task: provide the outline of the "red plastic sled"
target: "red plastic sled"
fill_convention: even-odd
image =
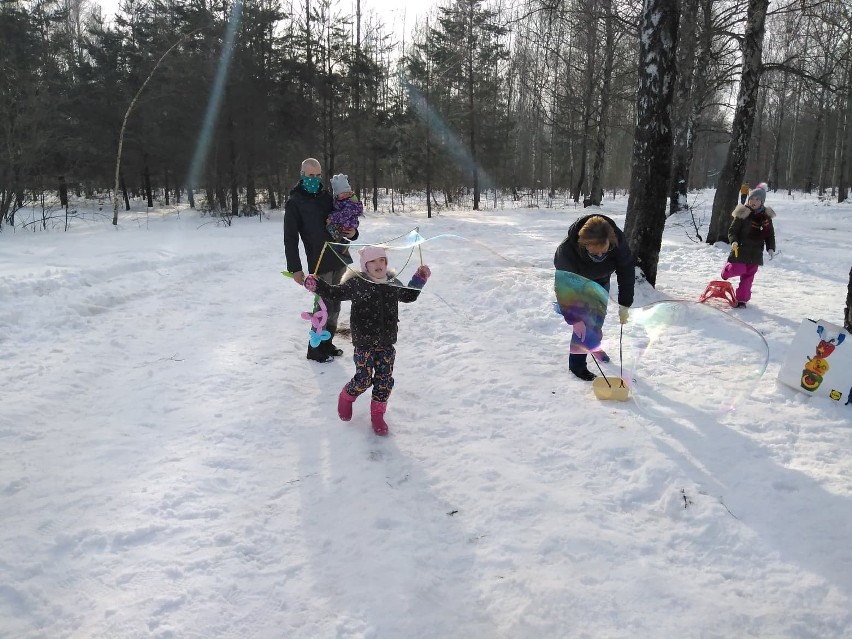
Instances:
[[[699,298],[699,302],[703,303],[709,299],[714,298],[720,298],[725,300],[733,307],[737,306],[737,301],[734,289],[730,282],[723,280],[710,281],[705,290]]]

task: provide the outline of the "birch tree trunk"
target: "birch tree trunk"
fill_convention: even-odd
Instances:
[[[153,208],[153,196],[148,157],[146,152],[143,156],[144,165],[143,170],[143,184],[148,208]]]
[[[469,137],[472,171],[473,193],[473,210],[479,210],[480,194],[479,174],[477,156],[476,103],[475,96],[474,56],[476,43],[474,37],[474,12],[475,4],[471,1],[468,6],[468,15],[467,26],[468,30],[467,55],[467,80],[469,119]]]
[[[852,267],[849,274],[849,281],[847,291],[846,305],[844,319],[844,328],[848,331],[852,332]]]
[[[425,119],[426,130],[425,135],[425,143],[426,159],[425,168],[427,211],[427,218],[432,219],[432,163],[431,118],[427,117]],[[425,101],[424,108],[428,109],[430,104],[431,96],[431,87],[432,79],[431,75],[432,67],[431,53],[429,46],[431,41],[427,35]],[[427,16],[426,23],[426,33],[429,34],[429,20]]]
[[[683,0],[679,28],[679,44],[677,50],[677,65],[678,73],[673,110],[675,114],[673,125],[673,150],[670,195],[671,199],[669,208],[670,214],[688,208],[687,199],[689,172],[691,139],[694,134],[695,115],[694,111],[693,86],[696,56],[698,14],[699,0]]]
[[[789,145],[785,178],[788,192],[788,196],[792,194],[792,189],[794,177],[793,171],[794,167],[795,147],[800,116],[801,96],[801,81],[798,81],[794,86],[795,103],[793,125],[791,139]]]
[[[634,137],[630,192],[627,208],[625,233],[636,260],[649,283],[655,285],[661,245],[666,216],[666,204],[672,156],[671,112],[676,74],[676,54],[679,13],[679,2],[672,0],[645,0],[641,16],[639,60],[639,87],[637,99],[637,125]]]
[[[590,198],[591,204],[600,206],[603,196],[602,179],[604,166],[610,104],[611,78],[614,65],[615,48],[614,44],[615,38],[611,0],[603,0],[601,7],[604,18],[605,40],[605,55],[602,86],[601,91],[599,117],[595,153],[592,171],[590,190]]]
[[[361,109],[362,98],[361,93],[362,62],[361,39],[361,0],[356,0],[356,8],[355,25],[356,29],[355,40],[355,59],[357,63],[354,81],[354,121],[355,147],[359,152],[362,148],[362,133],[361,124],[362,120]],[[358,199],[363,201],[364,167],[364,153],[358,152],[354,156],[355,170],[355,192]]]
[[[772,159],[767,181],[769,186],[773,191],[778,189],[779,183],[779,163],[781,139],[786,115],[786,105],[789,86],[789,75],[784,73],[777,112],[777,121],[773,131],[774,141]]]
[[[837,173],[838,175],[838,203],[844,202],[848,198],[849,184],[849,176],[848,172],[850,147],[849,139],[850,135],[850,123],[852,123],[852,86],[847,86],[845,98],[845,102],[841,100],[841,104],[844,115],[839,137],[840,159]],[[845,75],[848,79],[852,74],[852,55],[847,62],[847,67]]]
[[[846,111],[844,107],[845,102],[841,92],[835,95],[835,109],[837,114],[835,128],[834,142],[832,151],[833,155],[832,160],[832,171],[830,187],[830,192],[832,199],[836,194],[836,189],[840,178],[839,173],[839,169],[842,159],[842,142],[845,129]],[[848,70],[844,67],[843,83],[848,82]]]
[[[337,152],[335,136],[336,102],[332,84],[334,80],[333,71],[333,62],[332,58],[333,46],[331,39],[331,30],[327,17],[323,14],[326,21],[324,27],[326,31],[326,44],[324,53],[325,63],[324,101],[327,115],[326,128],[327,155],[328,159],[326,165],[328,178],[335,173],[336,156]]]
[[[750,139],[755,117],[760,77],[762,73],[762,54],[766,15],[769,0],[748,0],[747,22],[743,40],[742,54],[743,58],[742,75],[730,142],[726,161],[720,174],[713,205],[707,243],[712,244],[720,240],[726,240],[730,212],[737,200],[737,195],[743,179],[750,149]]]
[[[769,128],[764,123],[767,110],[767,100],[765,92],[758,97],[756,130],[753,134],[751,143],[752,147],[759,150],[763,148],[762,144],[764,129]],[[758,153],[757,157],[753,158],[747,164],[747,169],[751,169],[752,174],[766,176],[770,175],[771,155]],[[761,160],[763,160],[763,166],[761,166]],[[762,155],[766,156],[765,159]]]
[[[591,127],[592,107],[595,90],[595,82],[594,71],[596,64],[596,53],[599,46],[597,39],[597,13],[595,3],[591,1],[587,6],[588,30],[586,36],[586,55],[585,64],[583,109],[581,119],[582,128],[580,141],[579,162],[579,174],[573,187],[572,197],[575,202],[579,202],[586,179],[588,150]]]
[[[816,184],[815,176],[816,172],[818,151],[823,138],[822,132],[825,118],[826,96],[826,90],[824,86],[820,89],[820,95],[818,101],[818,107],[816,115],[815,130],[809,155],[806,171],[805,193],[811,193]]]

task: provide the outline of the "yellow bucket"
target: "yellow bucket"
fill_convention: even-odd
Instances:
[[[600,376],[594,379],[592,384],[593,390],[597,398],[601,400],[607,400],[626,401],[629,397],[629,389],[621,377],[609,377],[605,378]]]

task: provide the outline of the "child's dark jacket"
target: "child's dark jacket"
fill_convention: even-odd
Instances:
[[[336,301],[351,300],[351,309],[350,324],[353,345],[358,348],[393,345],[397,342],[399,317],[398,302],[410,303],[418,298],[420,291],[414,278],[407,289],[390,271],[387,283],[374,283],[364,274],[348,270],[340,285],[331,285],[321,280],[317,280],[316,292],[322,298]]]
[[[775,213],[769,206],[755,211],[744,205],[738,205],[732,212],[732,220],[728,232],[728,243],[738,242],[738,248],[736,256],[732,249],[727,260],[732,263],[741,263],[753,265],[763,265],[763,255],[764,249],[774,251],[776,246],[773,220]]]

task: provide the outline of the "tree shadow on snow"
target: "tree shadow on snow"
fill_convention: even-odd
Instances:
[[[726,505],[742,523],[754,529],[781,558],[822,576],[848,595],[852,595],[852,572],[849,559],[838,562],[838,552],[849,553],[848,532],[852,523],[852,505],[849,498],[832,494],[805,473],[779,465],[765,448],[742,433],[687,405],[677,405],[679,419],[655,415],[653,422],[665,435],[650,432],[672,460],[681,460],[689,476],[703,478],[698,480],[724,499]],[[673,438],[689,453],[689,458],[665,440]]]

